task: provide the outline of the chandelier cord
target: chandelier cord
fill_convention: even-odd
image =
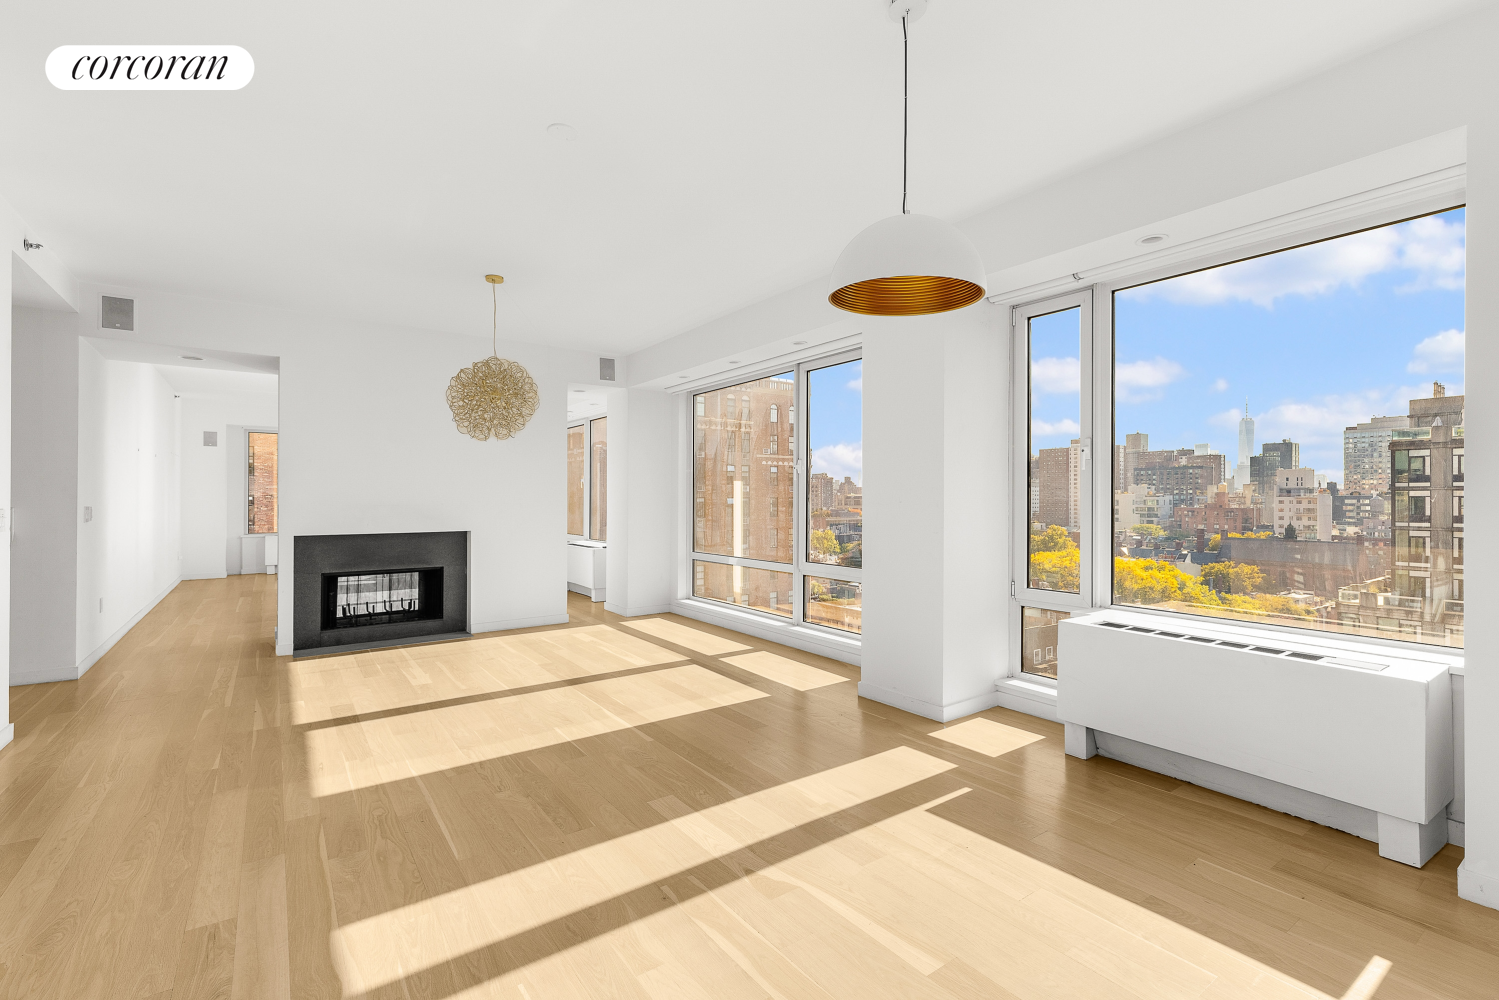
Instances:
[[[497,286],[491,282],[492,296],[492,356],[497,357]]]
[[[909,214],[907,207],[908,142],[909,98],[909,53],[907,24],[908,14],[903,14],[901,21],[903,41],[903,158],[902,181],[902,214]]]

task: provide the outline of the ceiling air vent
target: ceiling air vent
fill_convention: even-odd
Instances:
[[[613,381],[616,379],[615,370],[615,359],[609,358],[599,358],[599,379],[602,381]]]
[[[106,296],[101,296],[101,328],[128,331],[134,331],[134,299]]]

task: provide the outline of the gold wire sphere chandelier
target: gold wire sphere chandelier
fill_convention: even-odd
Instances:
[[[888,15],[901,24],[903,44],[903,163],[901,214],[874,223],[852,239],[835,263],[828,301],[837,308],[866,315],[897,316],[928,315],[966,307],[984,297],[987,280],[982,260],[973,244],[955,227],[940,218],[910,213],[906,205],[909,101],[909,25],[925,12],[928,0],[888,0]]]
[[[463,369],[451,379],[446,396],[455,423],[459,431],[477,440],[504,440],[515,436],[525,427],[538,408],[539,396],[537,386],[525,368],[517,362],[497,357],[497,286],[505,281],[501,275],[485,275],[492,288],[492,355]]]

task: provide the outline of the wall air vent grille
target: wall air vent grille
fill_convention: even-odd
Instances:
[[[134,331],[134,300],[126,298],[105,295],[101,297],[101,328],[129,331]]]

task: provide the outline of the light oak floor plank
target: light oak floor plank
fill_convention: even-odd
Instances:
[[[849,997],[1156,1000],[1490,998],[1499,993],[1499,915],[1455,897],[1460,848],[1448,847],[1419,872],[1378,857],[1376,845],[1110,760],[1065,758],[1060,726],[997,709],[944,727],[856,696],[854,667],[670,614],[627,620],[569,594],[570,623],[421,646],[294,660],[273,655],[276,577],[183,582],[80,681],[11,690],[15,741],[0,753],[0,997],[193,998],[707,998],[815,1000]]]

